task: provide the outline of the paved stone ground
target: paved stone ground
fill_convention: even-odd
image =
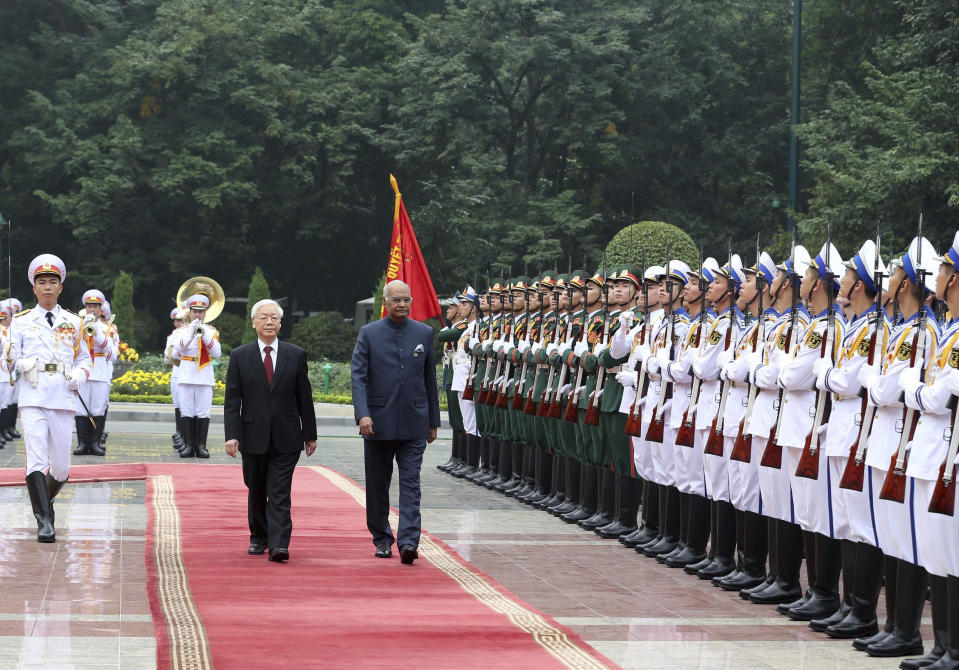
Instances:
[[[614,662],[626,668],[747,668],[751,669],[898,668],[898,659],[872,659],[853,650],[848,642],[831,640],[775,613],[774,608],[756,606],[691,577],[504,496],[444,474],[434,467],[449,455],[449,432],[442,430],[438,441],[427,449],[423,471],[423,526],[519,597],[570,627]],[[146,522],[144,482],[67,485],[57,501],[58,544],[38,545],[26,491],[20,487],[0,487],[0,668],[155,668],[155,645],[144,585],[143,545]],[[172,422],[165,408],[113,406],[108,426],[110,433],[106,458],[74,457],[74,463],[181,461],[169,445]],[[363,484],[362,445],[347,408],[326,411],[324,405],[319,449],[312,458],[301,458],[301,464],[329,466]],[[24,459],[22,440],[0,449],[0,467],[23,467]],[[222,445],[222,425],[213,420],[209,445]],[[214,447],[210,463],[237,463]],[[931,641],[927,608],[924,636]]]

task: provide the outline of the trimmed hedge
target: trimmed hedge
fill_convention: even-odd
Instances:
[[[648,266],[665,264],[667,246],[673,258],[684,261],[692,268],[699,268],[699,250],[692,238],[680,228],[664,222],[650,221],[642,221],[623,228],[612,238],[606,248],[607,264],[611,266],[626,263],[633,263],[641,267],[644,250]]]

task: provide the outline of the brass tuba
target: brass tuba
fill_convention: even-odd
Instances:
[[[182,305],[184,301],[192,295],[203,294],[210,300],[210,304],[205,313],[204,323],[210,323],[219,316],[225,305],[225,294],[221,286],[213,279],[203,276],[198,276],[189,279],[180,286],[176,295],[176,305]]]

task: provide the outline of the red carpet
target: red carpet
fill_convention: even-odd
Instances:
[[[71,471],[71,481],[129,477],[147,476],[149,515],[146,552],[149,595],[158,637],[158,667],[203,668],[293,667],[298,668],[499,668],[607,668],[615,666],[549,617],[529,607],[469,565],[447,546],[424,532],[419,559],[413,566],[401,565],[397,553],[391,560],[375,559],[365,520],[361,489],[346,478],[326,469],[298,468],[293,485],[293,533],[290,562],[276,565],[263,556],[247,556],[246,493],[239,467],[229,465],[151,464],[130,466],[78,466]],[[9,471],[0,471],[0,482],[7,481]]]

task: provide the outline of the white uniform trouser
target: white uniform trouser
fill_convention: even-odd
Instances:
[[[171,377],[170,381],[171,397],[173,406],[178,409],[180,408],[180,404],[178,396],[178,379]]]
[[[782,467],[778,469],[759,465],[759,482],[765,515],[774,518],[789,522],[795,522],[789,473],[787,469],[785,453],[789,448],[783,448],[784,455]],[[761,462],[768,440],[767,438],[753,435],[752,450]]]
[[[915,489],[914,505],[916,542],[920,562],[930,573],[941,576],[959,576],[959,518],[955,513],[951,516],[929,512],[927,508],[937,481],[914,479]]]
[[[633,451],[633,460],[637,476],[645,480],[651,481],[655,482],[654,475],[654,469],[650,450],[649,446],[645,440],[632,435],[631,440]]]
[[[461,412],[464,430],[468,434],[479,436],[479,434],[476,423],[475,406],[474,401],[470,400],[466,400],[462,397],[464,392],[460,391],[456,393]]]
[[[0,408],[4,408],[15,402],[14,397],[14,393],[17,387],[18,386],[10,386],[4,379],[0,379]]]
[[[911,477],[906,477],[904,503],[880,499],[880,492],[888,471],[871,467],[873,505],[875,516],[876,531],[879,542],[879,548],[887,555],[922,565],[917,550],[915,538],[915,522],[913,511],[915,480]],[[928,499],[921,501],[920,505],[928,506]]]
[[[60,481],[65,481],[69,473],[72,437],[75,413],[71,410],[51,409],[29,406],[20,407],[23,437],[26,451],[26,474],[33,472],[49,472],[50,476]]]
[[[730,502],[730,494],[727,463],[732,444],[723,439],[723,453],[720,457],[704,453],[704,472],[709,499]],[[709,435],[710,429],[696,430],[698,439],[705,443]]]
[[[736,510],[746,511],[764,515],[759,479],[759,463],[763,453],[756,449],[757,438],[754,437],[749,462],[745,462],[729,459],[727,463],[730,495],[730,500]],[[737,437],[724,436],[726,453],[731,454]]]
[[[702,497],[706,497],[706,487],[703,474],[703,453],[704,445],[700,430],[694,430],[694,447],[688,447],[676,444],[674,457],[677,482],[677,487],[681,492],[694,494]]]
[[[834,533],[829,469],[824,450],[820,448],[816,453],[819,463],[819,476],[816,480],[795,475],[804,448],[783,447],[783,467],[789,473],[793,496],[794,510],[796,521],[803,529],[821,534],[831,538],[836,537]]]
[[[186,417],[190,417],[209,418],[213,395],[213,387],[206,385],[180,383],[178,386],[178,392],[180,399],[180,404],[181,416]]]
[[[868,466],[864,478],[864,491],[858,491],[840,488],[839,484],[849,456],[830,456],[826,458],[829,466],[829,479],[834,531],[834,536],[838,539],[846,539],[858,542],[862,542],[875,546],[877,541],[873,521],[872,499],[870,494],[871,478]]]
[[[654,470],[654,476],[653,481],[658,484],[668,486],[676,486],[674,453],[675,445],[676,430],[664,425],[662,443],[648,442],[651,452]]]
[[[78,392],[80,396],[86,404],[90,411],[90,415],[96,417],[105,415],[109,399],[110,387],[110,382],[89,380],[81,388]],[[87,413],[82,404],[78,402],[78,414],[82,416],[87,416]]]

